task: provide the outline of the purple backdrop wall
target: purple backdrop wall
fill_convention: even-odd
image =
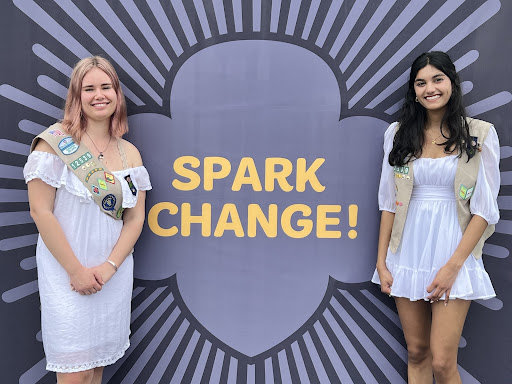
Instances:
[[[35,259],[36,229],[30,218],[22,171],[32,137],[59,118],[72,65],[81,57],[100,53],[112,61],[119,72],[129,107],[130,139],[141,151],[154,187],[147,200],[148,219],[136,250],[131,346],[122,360],[105,370],[105,383],[161,382],[262,383],[320,382],[397,383],[406,381],[406,350],[394,304],[369,282],[375,263],[379,214],[376,199],[384,129],[396,119],[411,61],[424,50],[447,50],[460,72],[468,115],[495,123],[502,149],[502,185],[499,200],[502,220],[484,250],[486,267],[495,285],[497,298],[472,304],[459,349],[459,366],[464,383],[508,383],[512,377],[510,328],[512,267],[509,253],[512,231],[512,151],[509,119],[512,99],[510,21],[512,5],[507,1],[227,0],[115,1],[15,0],[3,3],[0,18],[2,59],[0,63],[0,264],[1,362],[7,383],[55,383],[55,378],[44,370],[45,361],[41,342]]]

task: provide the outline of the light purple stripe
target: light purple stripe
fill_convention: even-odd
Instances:
[[[507,91],[503,91],[466,107],[466,111],[468,116],[472,117],[477,116],[483,113],[493,110],[509,103],[512,101],[512,94]]]
[[[172,340],[167,347],[165,351],[148,380],[148,383],[156,383],[160,381],[172,358],[175,354],[177,348],[183,337],[190,325],[188,321],[184,320],[178,329]]]
[[[162,326],[158,331],[144,351],[139,357],[133,365],[121,383],[124,384],[130,383],[134,383],[144,368],[147,364],[149,360],[153,355],[167,333],[175,322],[180,312],[178,308],[175,308],[171,314],[167,319]]]
[[[242,32],[243,30],[243,22],[242,7],[241,0],[232,0],[233,12],[235,27],[235,31],[238,32]]]
[[[259,32],[261,29],[261,0],[253,0],[253,10],[252,8],[253,16],[253,31]]]
[[[38,234],[29,234],[31,235],[26,235],[15,237],[7,238],[0,241],[0,251],[7,251],[21,248],[37,244]]]
[[[341,7],[343,3],[343,0],[333,0],[327,14],[323,24],[316,41],[315,44],[321,48],[324,44],[326,39],[333,26],[335,20],[340,11]]]
[[[431,50],[432,51],[439,50],[447,52],[453,47],[488,20],[498,12],[501,6],[500,0],[489,0],[483,4],[474,12],[460,24],[455,28],[444,38],[435,45]]]
[[[391,8],[396,2],[396,0],[384,0],[372,16],[363,30],[354,43],[341,63],[340,68],[342,72],[346,72],[345,71],[366,43],[388,13]]]
[[[72,72],[72,68],[51,52],[45,47],[39,44],[34,44],[32,47],[32,51],[39,57],[51,66],[68,77],[70,77]]]
[[[41,75],[37,77],[37,83],[43,88],[64,100],[66,99],[68,89],[66,87],[47,76],[45,75]]]
[[[295,30],[299,11],[300,10],[301,0],[291,0],[288,16],[287,20],[287,24],[285,30],[285,34],[289,35],[293,35]]]
[[[27,190],[5,189],[0,189],[0,202],[28,202],[28,194]]]
[[[121,0],[121,3],[124,7],[129,15],[135,23],[142,34],[151,47],[167,70],[171,68],[172,64],[171,60],[160,43],[158,39],[137,6],[135,4],[133,0]]]
[[[31,368],[22,375],[19,379],[19,384],[34,384],[39,382],[48,372],[46,369],[46,359],[44,358],[41,360]]]
[[[31,256],[20,261],[20,267],[24,270],[31,270],[36,268],[37,267],[36,256]]]
[[[181,359],[175,372],[171,380],[171,384],[178,384],[182,383],[184,375],[189,364],[195,348],[197,345],[200,335],[197,331],[194,331],[191,338],[188,343],[185,350],[181,355]]]
[[[194,2],[195,7],[200,23],[201,26],[206,39],[211,38],[212,34],[209,26],[207,17],[205,9],[202,0],[193,0]]]
[[[291,375],[285,350],[281,350],[278,354],[279,365],[280,369],[281,379],[283,383],[292,383]]]
[[[23,180],[24,179],[23,174],[23,167],[14,166],[2,164],[0,164],[0,178],[13,179]]]
[[[357,0],[353,5],[331,49],[329,53],[333,58],[337,55],[344,44],[348,36],[352,30],[368,3],[368,0]]]
[[[6,139],[0,139],[0,150],[6,152],[27,156],[29,155],[30,151],[30,146],[26,144],[21,143]]]
[[[212,344],[207,340],[206,340],[201,351],[196,368],[194,372],[194,374],[191,380],[191,384],[200,384],[204,371],[210,350],[211,350]]]
[[[280,14],[281,8],[281,0],[273,0],[272,2],[271,15],[270,28],[270,32],[277,33]]]
[[[29,211],[23,211],[21,212],[4,212],[0,213],[0,227],[23,224],[32,223],[34,222],[30,215]]]
[[[224,10],[224,6],[222,0],[213,0],[212,3],[213,3],[214,11],[218,26],[219,32],[220,35],[227,34],[227,29],[226,18]]]
[[[160,4],[159,0],[148,0],[147,3],[150,8],[160,27],[177,56],[179,56],[183,53],[183,49],[167,17],[165,12]]]
[[[211,373],[210,378],[209,384],[215,384],[220,383],[220,379],[221,375],[224,356],[225,355],[223,351],[219,349],[217,349],[215,358]]]
[[[302,39],[307,40],[309,37],[310,32],[319,9],[320,4],[320,0],[313,0],[311,3],[306,20],[304,27],[304,29],[302,35]]]
[[[182,0],[170,0],[170,1],[174,8],[177,17],[179,21],[184,33],[190,47],[197,44],[197,39],[192,28],[191,24],[185,9],[183,5]]]
[[[63,115],[62,110],[25,92],[11,86],[7,84],[2,84],[0,87],[0,95],[1,95],[17,103],[25,106],[35,111],[42,113],[55,119],[62,119]]]
[[[29,120],[21,120],[18,124],[19,129],[23,131],[24,132],[32,134],[35,136],[39,134],[44,131],[47,127],[31,121]]]
[[[37,292],[38,292],[38,281],[36,280],[31,282],[30,282],[6,291],[2,295],[2,300],[7,303],[11,303],[17,301]]]

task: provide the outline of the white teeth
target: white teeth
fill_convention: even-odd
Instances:
[[[437,99],[441,97],[440,95],[434,95],[432,96],[427,96],[426,99],[429,100]]]
[[[98,107],[103,107],[107,105],[106,103],[100,103],[98,104],[93,104],[93,106]]]

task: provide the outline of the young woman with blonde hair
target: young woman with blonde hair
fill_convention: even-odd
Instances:
[[[28,184],[30,211],[40,233],[36,254],[41,305],[43,342],[48,370],[56,372],[58,384],[75,383],[100,384],[104,366],[112,364],[122,356],[129,345],[131,302],[133,279],[133,247],[141,232],[145,216],[145,191],[151,188],[150,179],[137,148],[120,137],[128,131],[125,101],[118,77],[113,67],[106,59],[96,56],[83,59],[77,63],[72,73],[62,122],[53,125],[34,140],[33,149],[24,168],[25,179]]]

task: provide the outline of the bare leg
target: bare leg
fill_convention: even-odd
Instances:
[[[450,300],[448,305],[445,307],[442,301],[432,304],[432,314],[431,347],[433,358],[432,362],[436,384],[448,384],[461,383],[461,379],[457,369],[457,361],[458,347],[466,317],[471,301],[455,299],[457,300]]]
[[[432,357],[430,349],[431,308],[430,303],[423,300],[415,301],[411,301],[407,298],[396,297],[395,300],[407,345],[408,355],[408,384],[432,384],[433,380],[432,367]]]
[[[94,373],[93,378],[91,382],[91,384],[101,384],[102,382],[102,378],[104,367],[98,367],[94,369]]]
[[[57,384],[92,384],[93,374],[94,374],[92,369],[90,370],[72,373],[57,373]]]

